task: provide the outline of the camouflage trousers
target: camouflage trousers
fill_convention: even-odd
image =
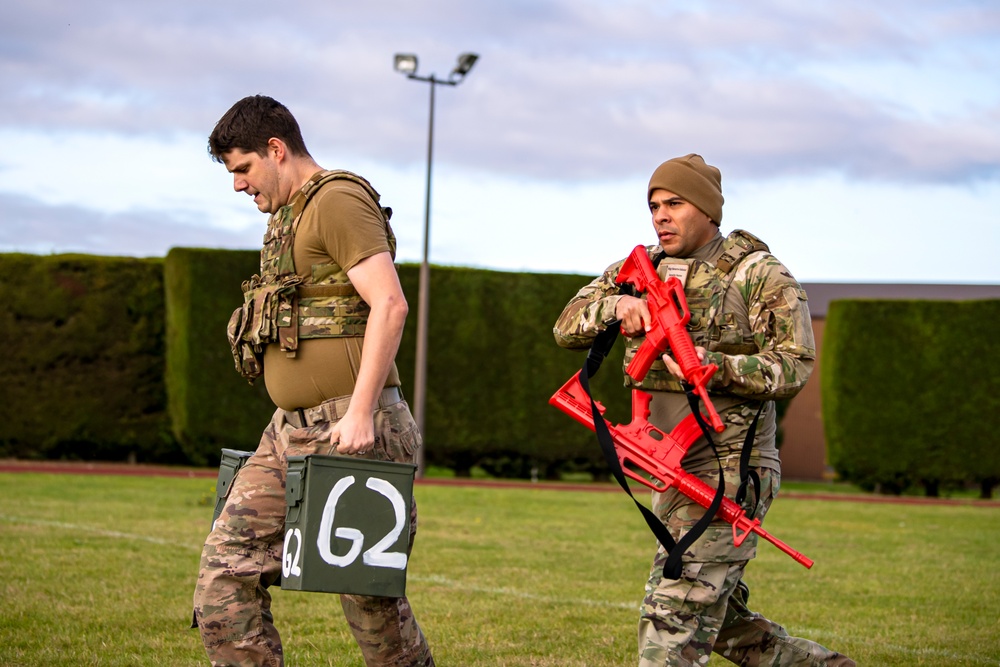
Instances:
[[[201,636],[213,667],[282,667],[283,651],[278,631],[274,624],[268,587],[279,580],[284,539],[285,489],[288,455],[333,454],[329,433],[336,420],[320,422],[300,428],[295,414],[278,409],[264,432],[258,448],[234,478],[225,506],[204,545],[194,599],[195,613]],[[342,610],[368,666],[433,667],[431,652],[406,597],[394,598],[340,595]],[[382,406],[375,414],[376,445],[361,458],[410,463],[421,439],[405,400]],[[411,517],[409,553],[416,530],[416,505],[414,501]],[[323,403],[338,406],[341,416],[349,402],[349,396]]]
[[[677,580],[665,579],[661,570],[668,556],[662,547],[658,549],[645,590],[638,631],[638,663],[640,667],[690,667],[707,664],[712,651],[743,667],[774,667],[809,666],[853,667],[855,662],[810,640],[789,636],[783,627],[748,609],[749,589],[742,580],[745,566],[756,554],[757,535],[749,536],[739,548],[734,546],[731,525],[718,520],[684,554],[681,577]],[[653,507],[676,540],[705,513],[703,508],[673,489],[663,494],[654,493]],[[763,518],[777,493],[780,482],[780,472],[758,467],[761,485],[757,517]],[[738,460],[723,462],[728,498],[734,497],[739,481]],[[718,472],[698,475],[714,489],[718,483]]]

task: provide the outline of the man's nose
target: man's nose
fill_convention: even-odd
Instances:
[[[241,192],[246,189],[248,185],[246,181],[240,177],[234,177],[234,191]]]

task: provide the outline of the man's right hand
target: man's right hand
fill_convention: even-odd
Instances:
[[[346,415],[333,425],[330,434],[330,442],[338,454],[363,454],[370,450],[374,442],[374,427],[372,413],[353,412],[349,408]]]
[[[651,319],[646,300],[626,295],[621,297],[615,307],[615,317],[621,320],[621,331],[626,335],[632,337],[645,334],[650,328]]]

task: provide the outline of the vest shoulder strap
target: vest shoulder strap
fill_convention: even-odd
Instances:
[[[293,201],[293,216],[297,217],[302,211],[308,202],[319,190],[325,184],[335,180],[347,180],[355,183],[362,187],[374,202],[381,212],[387,223],[390,219],[392,214],[392,208],[380,206],[380,195],[366,179],[359,175],[346,170],[324,170],[314,175],[302,188]]]
[[[769,247],[757,237],[747,231],[736,229],[729,235],[724,243],[723,252],[716,263],[716,268],[724,274],[728,274],[749,254],[760,251],[769,252]]]

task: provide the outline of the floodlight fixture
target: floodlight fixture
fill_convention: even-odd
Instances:
[[[465,77],[465,76],[472,68],[478,59],[478,55],[474,53],[463,53],[458,58],[457,63],[450,75],[449,79],[458,81]]]
[[[416,55],[412,54],[395,54],[394,59],[394,69],[397,71],[406,75],[412,75],[416,73],[418,65],[418,59]]]

